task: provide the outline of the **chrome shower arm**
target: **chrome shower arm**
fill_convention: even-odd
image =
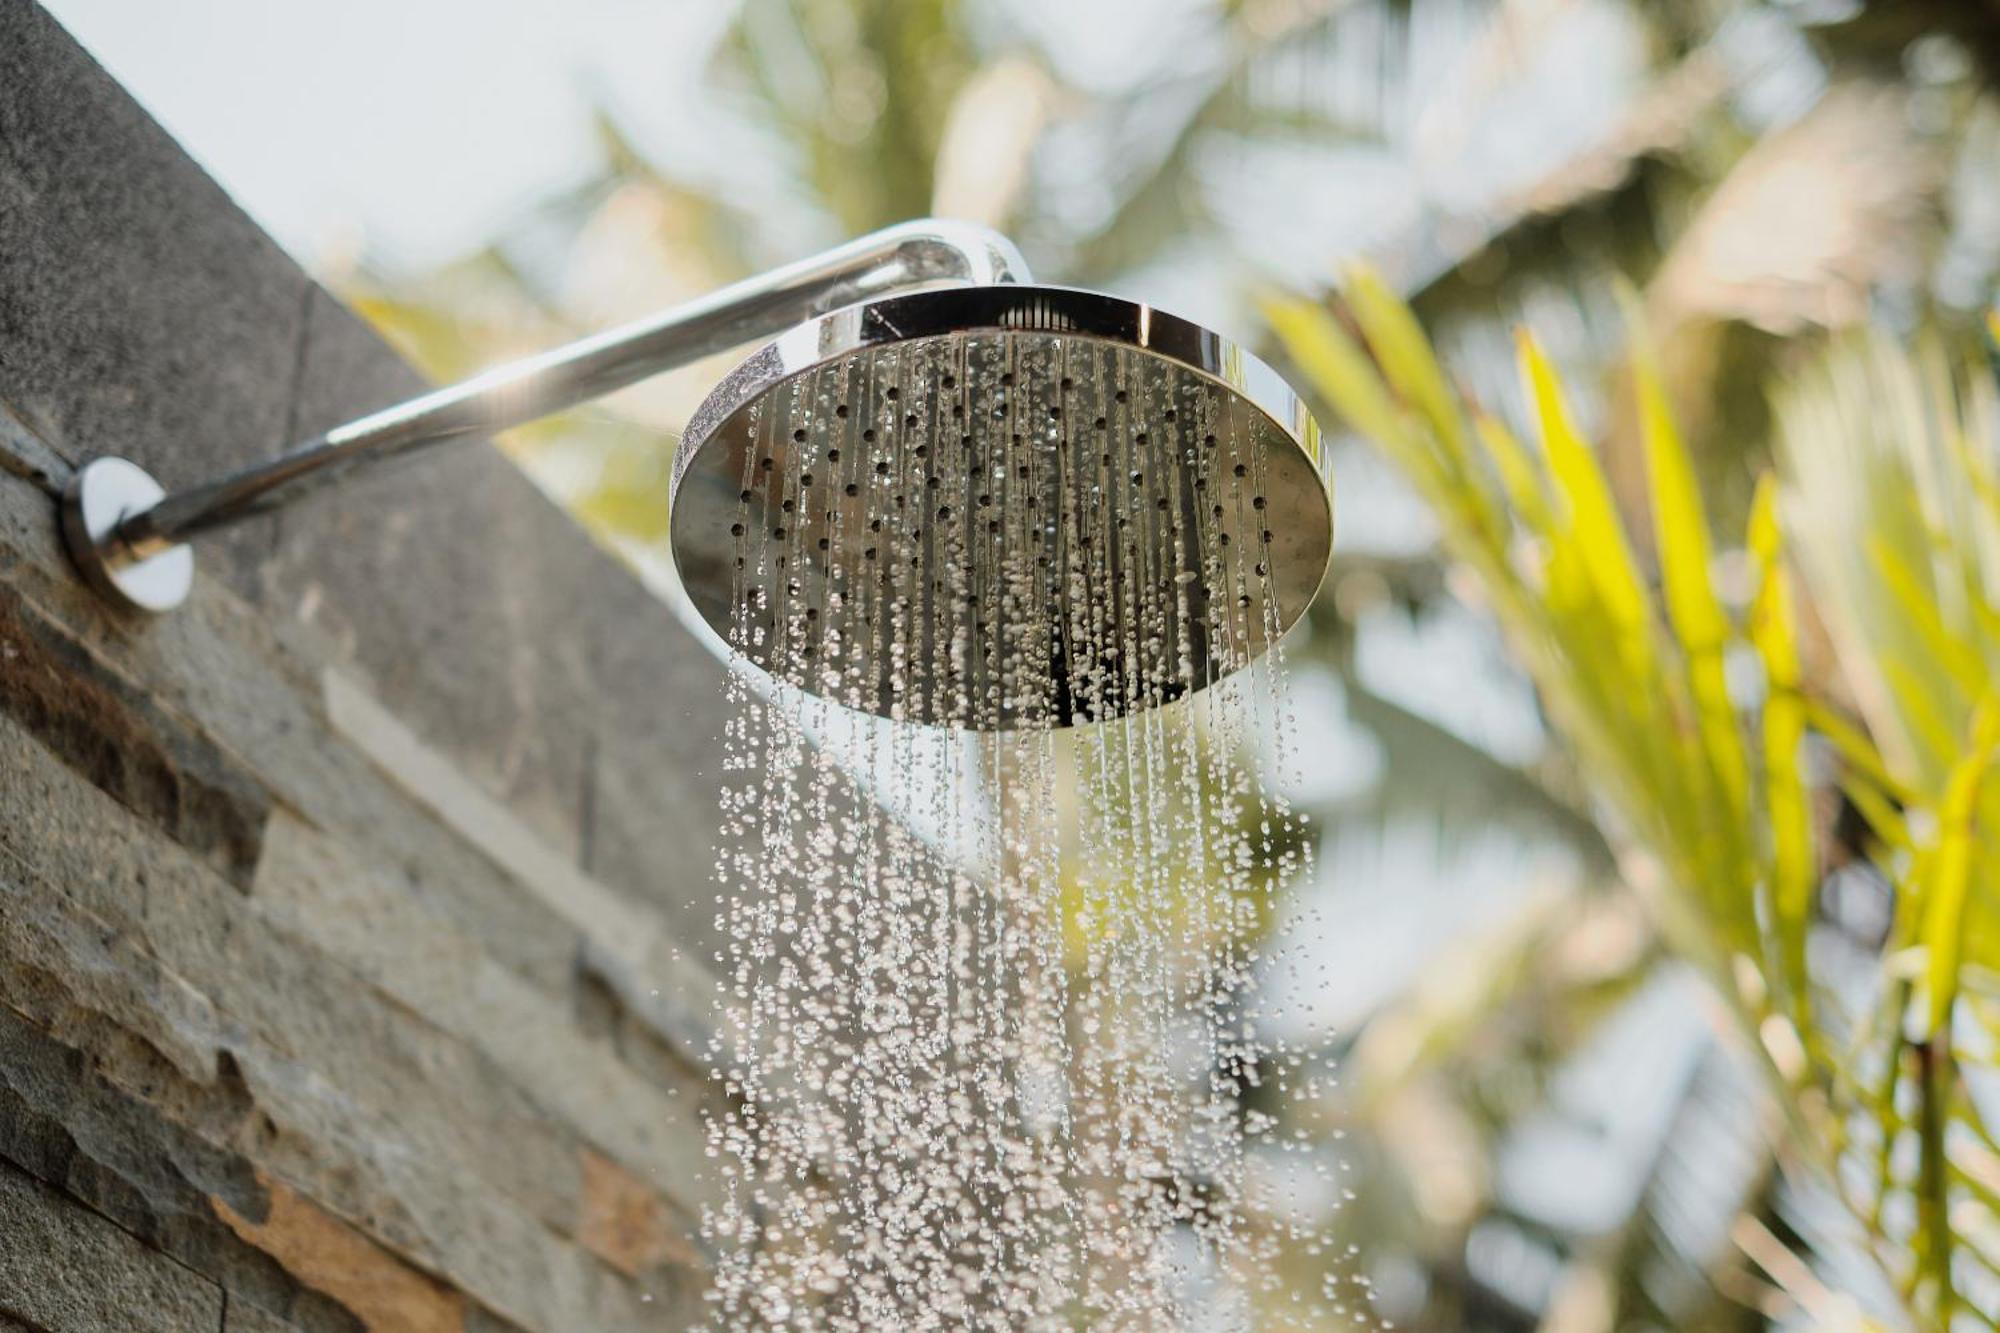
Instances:
[[[725,350],[775,334],[839,308],[881,296],[941,285],[981,285],[1031,281],[1025,262],[1010,240],[989,228],[942,219],[895,225],[803,261],[751,278],[667,311],[492,370],[330,430],[269,462],[170,494],[126,459],[99,458],[78,471],[65,493],[62,518],[65,543],[87,581],[101,593],[128,607],[163,612],[184,600],[191,582],[192,561],[183,544],[190,538],[292,502],[336,482],[350,470],[452,441],[481,436],[539,419]]]

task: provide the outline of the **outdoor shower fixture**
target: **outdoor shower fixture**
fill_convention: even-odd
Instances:
[[[1331,473],[1316,423],[1278,374],[1227,339],[1151,307],[1100,293],[1033,285],[1019,251],[1001,234],[971,224],[929,220],[901,224],[654,316],[506,366],[338,427],[267,463],[171,494],[132,461],[101,456],[77,471],[62,501],[63,540],[84,578],[107,599],[135,611],[166,612],[188,597],[194,569],[189,539],[299,499],[366,465],[530,422],[724,350],[776,335],[723,380],[690,420],[674,458],[669,501],[673,560],[696,611],[736,650],[813,690],[819,678],[762,652],[769,633],[730,634],[747,577],[772,583],[764,608],[807,593],[783,556],[744,561],[746,538],[812,551],[815,587],[840,589],[880,568],[884,518],[921,511],[965,527],[953,558],[1023,563],[1078,537],[1060,516],[1075,504],[1117,509],[1116,527],[1134,532],[1096,566],[1159,588],[1162,601],[1207,595],[1194,533],[1251,555],[1257,575],[1230,592],[1267,643],[1296,622],[1317,590],[1331,555]],[[1147,651],[1172,660],[1196,689],[1245,663],[1215,645],[1197,606]],[[891,661],[865,661],[856,706],[886,713]],[[1049,594],[1052,618],[1101,592],[1068,579]],[[1040,450],[1032,487],[1027,462],[1000,464],[1000,446]],[[994,589],[991,616],[1022,617],[1021,607]],[[933,556],[901,553],[924,574]],[[926,523],[894,518],[914,536]],[[942,722],[919,706],[905,715]]]

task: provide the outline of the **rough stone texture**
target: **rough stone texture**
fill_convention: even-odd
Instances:
[[[301,1333],[351,1333],[362,1326],[343,1307],[293,1280],[271,1256],[235,1237],[216,1215],[221,1205],[256,1213],[263,1207],[263,1189],[249,1164],[233,1151],[211,1145],[110,1085],[79,1051],[29,1023],[12,1009],[0,1009],[0,1154],[186,1266],[223,1282],[234,1302],[281,1312]],[[247,1094],[238,1081],[213,1099],[217,1107],[235,1103],[234,1118],[239,1121]],[[137,1050],[126,1058],[144,1061]],[[155,1069],[155,1079],[172,1080]]]
[[[187,1328],[209,1333],[682,1329],[700,1322],[707,1259],[691,1232],[703,1195],[699,1107],[714,1091],[699,1069],[712,1032],[707,873],[714,819],[710,753],[721,672],[672,614],[483,444],[413,464],[204,543],[191,603],[158,621],[113,614],[77,583],[59,548],[53,499],[82,458],[116,449],[177,483],[206,477],[422,388],[414,374],[277,251],[34,3],[0,0],[0,1332]]]
[[[701,961],[711,959],[717,944],[710,853],[718,824],[713,798],[720,786],[718,719],[723,680],[693,636],[677,625],[654,636],[618,632],[619,625],[644,617],[650,594],[630,580],[602,592],[606,615],[592,627],[591,660],[609,691],[599,697],[600,724],[596,732],[583,864],[595,876],[609,883],[636,886],[661,908],[676,940]],[[679,786],[670,796],[631,781],[633,773],[658,767],[673,773]],[[673,644],[673,656],[663,663],[662,644]],[[659,875],[664,865],[677,868],[671,880]]]
[[[271,797],[255,774],[147,698],[140,686],[101,667],[72,635],[10,591],[0,590],[0,685],[9,713],[71,764],[136,813],[153,821],[183,846],[196,850],[230,878],[245,884],[257,860],[262,825],[271,808]]]
[[[614,1160],[586,1150],[583,1159],[583,1194],[578,1238],[586,1247],[627,1275],[637,1277],[670,1260],[692,1265],[698,1260],[652,1188]]]
[[[221,1333],[298,1333],[300,1327],[245,1301],[231,1296],[225,1308],[222,1323]]]
[[[477,780],[504,796],[533,827],[572,857],[580,846],[591,676],[579,630],[590,622],[591,577],[624,577],[485,443],[466,444],[351,480],[280,515],[280,542],[261,573],[259,594],[274,612],[310,623],[327,635],[390,709],[423,717],[430,735],[447,745]],[[318,433],[370,409],[409,399],[430,387],[405,365],[383,355],[380,342],[352,314],[321,293],[311,304],[301,364],[299,419],[303,430]],[[563,719],[568,725],[522,726],[522,719]]]
[[[143,1333],[206,1333],[221,1326],[221,1289],[18,1170],[0,1165],[0,1309],[0,1313],[46,1333],[100,1333],[111,1328]]]
[[[580,1041],[573,1019],[458,934],[427,916],[391,884],[362,865],[358,857],[297,820],[280,814],[271,829],[252,901],[269,920],[326,950],[366,981],[425,1017],[531,1089],[543,1109],[658,1178],[691,1182],[705,1157],[696,1109],[645,1082],[600,1042]]]
[[[465,1298],[457,1289],[417,1271],[280,1182],[259,1179],[268,1194],[259,1220],[248,1219],[218,1199],[215,1211],[240,1238],[273,1256],[299,1279],[347,1306],[365,1327],[407,1330],[411,1333],[450,1333],[463,1327]]]
[[[537,1108],[532,1093],[478,1051],[260,919],[253,903],[125,814],[16,728],[0,720],[0,765],[15,779],[0,794],[0,842],[23,868],[5,903],[21,945],[13,963],[40,984],[10,986],[6,1002],[57,1039],[79,1043],[109,1080],[148,1111],[185,1124],[212,1146],[237,1148],[255,1165],[288,1181],[422,1269],[447,1273],[490,1307],[531,1328],[662,1326],[643,1318],[643,1293],[569,1239],[581,1211],[581,1135]],[[154,955],[142,963],[107,957],[108,942],[132,939]],[[182,1055],[182,1068],[162,1051],[213,1050],[213,1073]],[[536,1078],[546,1099],[565,1069]]]

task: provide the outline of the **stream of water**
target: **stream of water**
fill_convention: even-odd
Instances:
[[[1351,1281],[1331,1279],[1299,1296],[1296,1268],[1337,1268],[1281,1195],[1338,1184],[1280,1114],[1287,1086],[1320,1074],[1260,1031],[1256,986],[1275,896],[1309,861],[1307,830],[1277,794],[1291,731],[1270,575],[1261,456],[1213,387],[1102,343],[995,336],[915,343],[890,357],[837,364],[798,379],[758,407],[736,523],[732,643],[746,657],[730,684],[718,890],[728,1022],[715,1056],[730,1108],[712,1119],[710,1150],[722,1186],[703,1228],[719,1259],[713,1306],[723,1328],[1321,1328],[1367,1302]]]

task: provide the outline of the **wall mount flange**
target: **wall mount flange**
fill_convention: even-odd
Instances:
[[[153,476],[131,461],[114,455],[92,459],[76,472],[66,487],[60,508],[60,525],[65,546],[86,582],[97,592],[125,610],[159,613],[177,608],[188,598],[193,582],[193,552],[185,543],[143,556],[119,539],[119,527],[127,518],[149,511],[168,494]]]

